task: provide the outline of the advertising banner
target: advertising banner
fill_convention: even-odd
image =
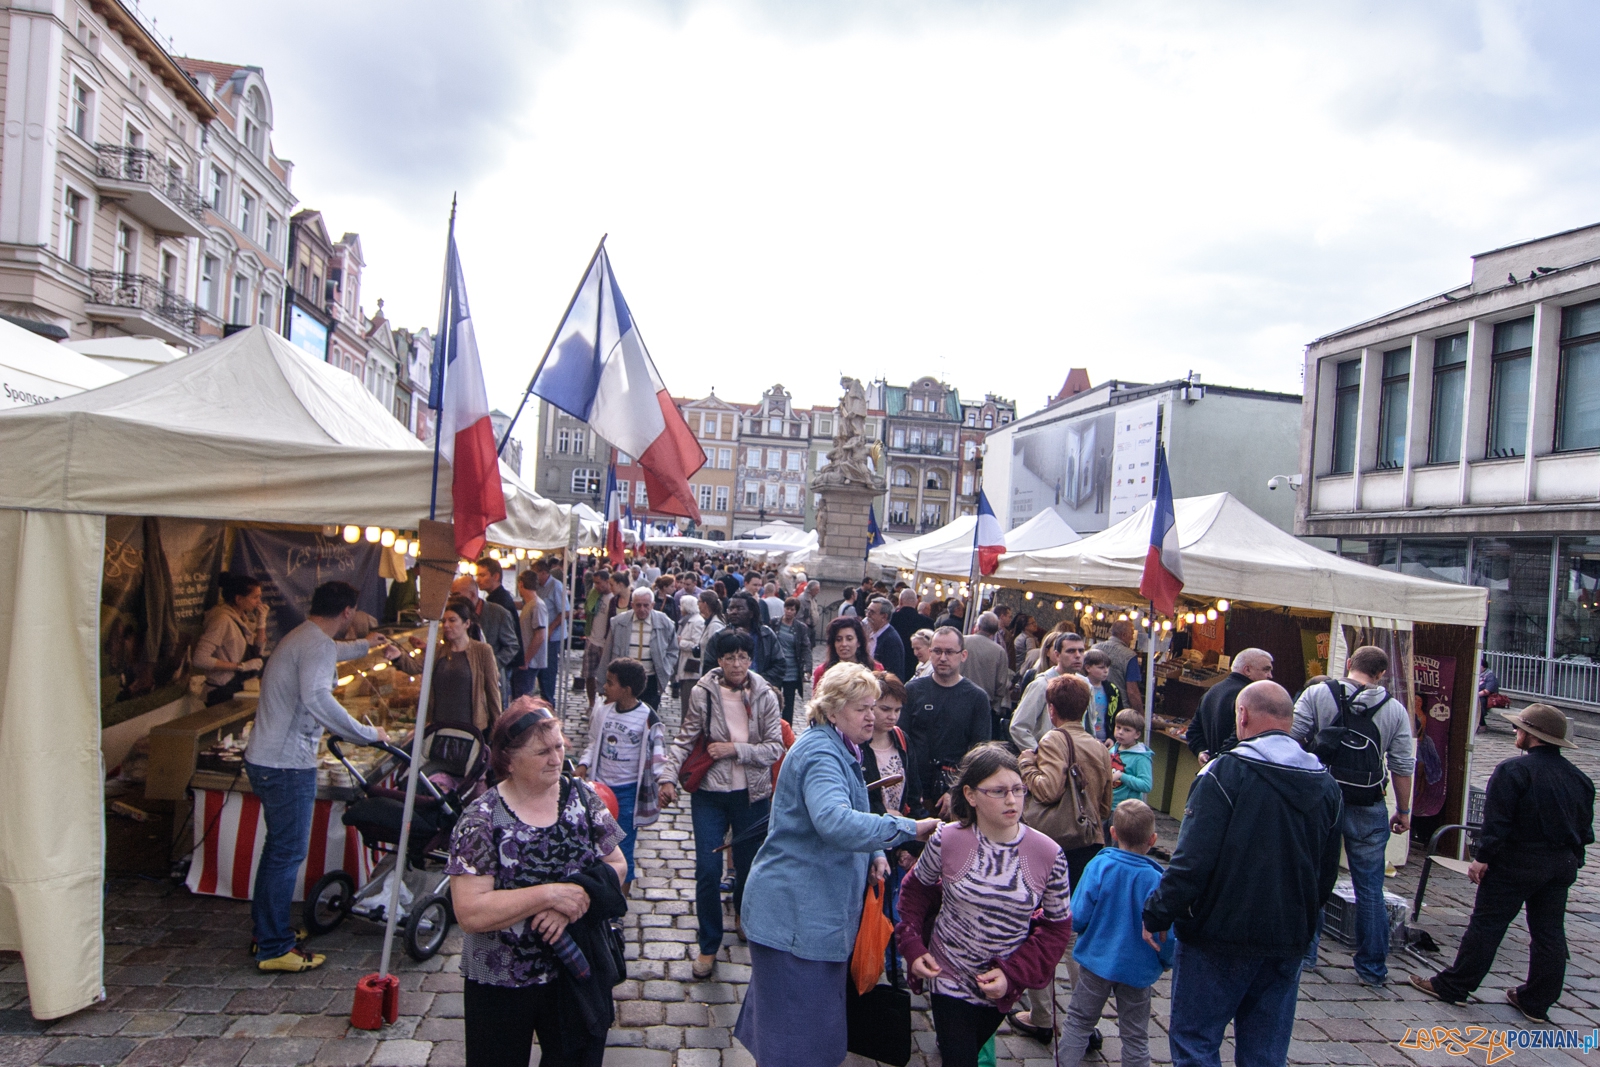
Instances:
[[[1414,657],[1414,678],[1412,710],[1413,733],[1417,740],[1413,808],[1414,816],[1434,816],[1442,810],[1448,787],[1448,757],[1456,658],[1448,656],[1434,657],[1419,654]]]
[[[1046,508],[1055,507],[1066,522],[1078,533],[1098,532],[1110,525],[1113,442],[1116,430],[1115,412],[1103,411],[1049,423],[1017,432],[1012,439],[1011,486],[1009,525],[1013,529]]]
[[[290,330],[288,341],[319,361],[326,361],[329,335],[328,327],[298,306],[290,306]]]
[[[1152,499],[1155,483],[1155,462],[1160,404],[1152,400],[1116,408],[1111,477],[1109,525],[1120,522]]]
[[[353,584],[361,593],[357,608],[381,620],[387,591],[379,572],[382,545],[360,541],[353,545],[318,532],[282,531],[243,529],[238,531],[230,570],[258,577],[263,583],[263,603],[269,608],[268,637],[270,646],[306,619],[314,588],[325,582],[337,580]]]

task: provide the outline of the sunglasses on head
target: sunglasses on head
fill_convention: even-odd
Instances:
[[[550,709],[543,707],[535,707],[507,728],[504,737],[505,743],[509,744],[514,742],[529,730],[542,721],[555,718]]]

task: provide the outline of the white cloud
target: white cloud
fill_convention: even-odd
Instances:
[[[1588,175],[1596,141],[1578,29],[1582,7],[1162,5],[751,5],[707,4],[487,7],[303,8],[259,40],[279,110],[278,146],[297,160],[296,191],[338,228],[361,231],[369,265],[365,292],[401,320],[423,325],[434,315],[449,190],[462,191],[460,239],[495,403],[514,405],[599,234],[607,232],[617,274],[668,384],[677,392],[751,399],[778,380],[808,404],[836,396],[839,371],[903,381],[927,372],[1034,407],[1078,364],[1095,378],[1154,380],[1198,369],[1211,381],[1298,390],[1301,345],[1312,337],[1464,281],[1469,252],[1594,220],[1598,201]],[[258,62],[232,45],[210,57]]]

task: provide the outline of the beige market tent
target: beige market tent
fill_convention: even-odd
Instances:
[[[64,1015],[96,1001],[102,990],[103,803],[99,708],[99,610],[106,514],[121,514],[303,524],[351,523],[409,528],[428,513],[433,453],[404,430],[353,378],[309,357],[259,326],[196,354],[99,389],[38,407],[0,413],[0,492],[0,947],[23,952],[32,1011],[42,1019]],[[532,548],[565,546],[570,532],[566,512],[533,494],[503,467],[509,516],[490,533],[500,543]],[[448,509],[450,471],[441,465],[438,496]]]
[[[1231,599],[1353,615],[1473,627],[1483,626],[1486,616],[1486,590],[1420,578],[1383,570],[1322,551],[1286,533],[1258,516],[1229,493],[1175,500],[1186,597]],[[1109,529],[1061,547],[1003,555],[992,580],[1062,591],[1105,595],[1108,600],[1134,603],[1149,546],[1153,502]]]
[[[89,357],[0,318],[0,409],[29,406],[119,381],[126,375],[122,372],[102,365]]]

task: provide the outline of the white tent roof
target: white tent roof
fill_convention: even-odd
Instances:
[[[1481,626],[1487,617],[1485,589],[1419,578],[1380,569],[1324,552],[1286,533],[1249,510],[1229,493],[1175,500],[1185,594],[1205,598],[1226,598],[1288,607],[1454,625]],[[1137,590],[1150,542],[1153,501],[1108,530],[1060,547],[1002,556],[994,578],[1078,590]]]
[[[355,378],[307,355],[270,330],[256,326],[200,352],[85,393],[28,409],[0,414],[0,452],[31,458],[29,463],[0,465],[0,507],[85,513],[138,514],[316,524],[349,523],[410,527],[427,514],[432,474],[433,452],[404,428]],[[553,548],[567,544],[568,524],[560,508],[536,495],[502,464],[508,519],[490,530],[490,540],[521,547]],[[451,475],[447,464],[440,464],[439,498],[448,514]]]
[[[965,561],[956,565],[951,573],[965,574],[969,572],[976,517],[968,515],[959,517],[948,524],[929,533],[882,545],[869,551],[867,560],[872,564],[893,569],[918,570],[921,557],[930,550],[944,550],[948,553],[965,551]]]
[[[1058,547],[1082,539],[1080,535],[1052,508],[1046,508],[1031,519],[1007,533],[1004,538],[1008,554],[1026,552]]]
[[[124,375],[60,344],[48,340],[0,318],[0,405],[0,409],[27,407],[44,401],[72,395],[121,380]]]
[[[1078,540],[1079,536],[1053,509],[1047,509],[1003,536],[1007,553],[1053,548]],[[975,534],[970,522],[964,537],[954,538],[948,543],[924,548],[917,555],[914,569],[924,574],[965,578],[971,574]]]
[[[185,352],[154,337],[109,337],[63,342],[64,347],[70,348],[117,372],[122,376],[130,376],[183,357]]]

